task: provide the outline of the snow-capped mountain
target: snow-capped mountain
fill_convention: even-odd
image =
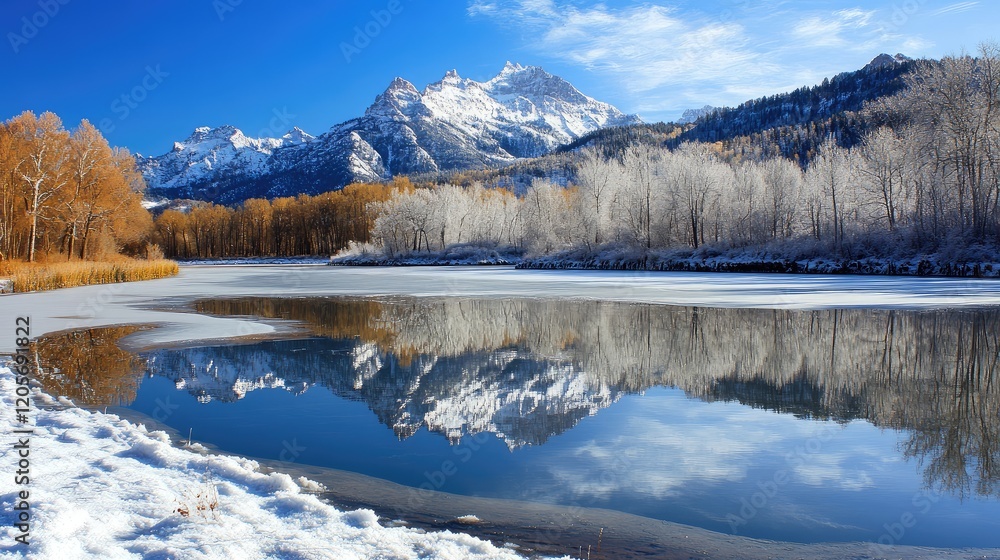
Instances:
[[[486,82],[463,79],[453,70],[421,92],[407,81],[397,78],[366,112],[365,116],[334,128],[334,134],[360,130],[378,146],[385,146],[383,163],[390,174],[503,164],[518,158],[539,156],[596,129],[639,122],[637,118],[624,115],[614,107],[585,96],[569,83],[536,67],[526,67],[508,63],[497,76]]]
[[[711,113],[717,109],[717,108],[710,105],[706,105],[697,109],[689,109],[685,110],[680,118],[677,122],[680,124],[688,124],[693,123],[702,117]]]
[[[268,171],[268,161],[275,151],[281,148],[300,145],[313,141],[314,137],[296,127],[279,138],[250,138],[237,128],[230,126],[222,126],[217,128],[199,127],[186,140],[174,143],[173,149],[169,153],[153,158],[140,158],[139,165],[148,184],[164,191],[176,190],[192,184],[200,184],[217,177],[237,173],[257,178]]]
[[[421,91],[404,79],[397,77],[360,117],[341,123],[316,139],[296,129],[281,138],[248,138],[235,127],[199,128],[189,139],[175,144],[174,150],[162,156],[138,159],[152,195],[236,202],[254,196],[272,197],[332,190],[352,182],[385,179],[395,175],[504,165],[519,158],[536,157],[597,129],[641,122],[637,116],[626,115],[614,107],[584,95],[570,83],[537,67],[507,63],[500,73],[484,83],[462,78],[453,70]]]

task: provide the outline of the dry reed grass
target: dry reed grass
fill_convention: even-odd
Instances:
[[[16,293],[46,290],[96,284],[103,284],[155,279],[174,275],[178,273],[178,266],[176,262],[168,260],[146,260],[123,259],[110,262],[98,261],[87,261],[32,263],[17,261],[0,261],[0,284],[4,278],[9,279],[9,289]]]

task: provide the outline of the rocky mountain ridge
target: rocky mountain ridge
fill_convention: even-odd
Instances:
[[[273,197],[324,192],[355,182],[384,180],[396,175],[503,166],[523,158],[536,157],[601,128],[639,123],[640,119],[587,96],[566,81],[540,68],[508,62],[496,76],[484,83],[461,77],[454,69],[421,91],[405,79],[396,77],[361,117],[342,122],[316,138],[296,128],[279,138],[249,138],[233,126],[201,127],[163,156],[138,158],[139,167],[148,183],[150,196],[197,199],[232,204],[253,197]]]

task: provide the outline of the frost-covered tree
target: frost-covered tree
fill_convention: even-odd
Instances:
[[[660,184],[659,169],[664,150],[643,144],[633,144],[627,148],[623,158],[624,184],[616,200],[616,206],[626,232],[627,240],[647,249],[651,248],[653,243],[652,230],[653,215],[665,194]]]
[[[770,238],[774,240],[790,237],[794,234],[797,221],[797,213],[801,205],[802,183],[803,179],[801,170],[795,163],[783,158],[777,158],[765,161],[761,168]]]
[[[951,189],[956,195],[953,208],[955,227],[960,233],[982,239],[988,236],[995,241],[1000,233],[1000,224],[997,207],[1000,202],[1000,45],[981,45],[978,58],[966,55],[944,58],[938,63],[926,63],[908,79],[909,89],[903,94],[897,107],[912,123],[910,139],[919,145],[919,158],[935,167],[936,179],[952,188],[937,190],[936,194],[944,195]]]
[[[843,244],[846,230],[846,219],[850,212],[849,208],[853,198],[852,188],[853,178],[850,155],[848,151],[838,146],[834,140],[830,139],[820,146],[819,154],[811,163],[806,173],[805,182],[808,194],[807,199],[814,201],[811,216],[811,228],[814,236],[818,239],[828,239],[831,235],[833,248],[839,251]]]
[[[731,184],[731,171],[728,166],[721,164],[705,145],[686,144],[677,151],[661,157],[662,186],[668,204],[659,229],[669,234],[660,236],[658,246],[668,246],[678,239],[696,249],[706,243],[706,231],[708,242],[719,242],[718,202],[720,198],[720,189]]]
[[[546,254],[572,246],[572,241],[583,241],[568,236],[570,226],[568,222],[572,194],[563,188],[543,180],[536,180],[527,191],[521,204],[521,221],[523,225],[524,247],[530,252],[536,254]]]
[[[859,149],[860,163],[857,167],[859,182],[864,194],[864,203],[869,210],[869,218],[892,232],[905,225],[912,200],[912,183],[910,179],[911,165],[908,148],[902,138],[890,129],[883,127],[871,134]]]
[[[759,164],[755,162],[744,162],[733,167],[732,182],[725,198],[728,219],[726,226],[727,236],[731,245],[741,247],[762,243],[766,240],[766,228],[762,216],[764,208],[764,192],[765,188]]]
[[[625,174],[621,163],[614,159],[604,157],[596,150],[588,150],[583,153],[577,176],[580,193],[580,209],[581,217],[586,234],[585,242],[589,245],[592,239],[593,246],[599,246],[612,239],[615,215],[614,211]]]

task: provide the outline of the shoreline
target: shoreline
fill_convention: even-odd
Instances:
[[[416,560],[431,555],[444,558],[519,559],[516,551],[452,531],[430,532],[381,524],[373,510],[340,510],[317,495],[322,488],[315,481],[266,468],[251,459],[233,454],[216,453],[196,442],[188,448],[177,446],[169,434],[111,413],[78,407],[66,398],[50,396],[31,383],[30,435],[18,439],[21,449],[31,449],[29,456],[8,445],[0,454],[5,461],[31,470],[30,493],[22,492],[18,525],[6,509],[0,556],[18,557],[27,552],[39,557],[97,557],[108,558],[173,556],[180,550],[197,550],[208,557],[243,558],[300,556],[335,559],[389,556]],[[0,417],[13,426],[15,418],[14,390],[15,376],[6,364],[0,365]],[[30,550],[14,539],[21,534],[30,545]]]
[[[406,257],[361,257],[355,256],[338,259],[333,256],[327,264],[331,266],[387,268],[423,266],[448,266],[473,267],[512,266],[517,270],[566,270],[644,272],[683,272],[733,274],[774,274],[858,276],[887,276],[933,278],[1000,278],[1000,263],[983,261],[977,262],[934,263],[924,258],[900,259],[808,259],[802,260],[780,259],[765,259],[687,258],[683,259],[639,258],[606,259],[592,258],[577,259],[537,258],[483,260],[451,259],[429,254]]]

